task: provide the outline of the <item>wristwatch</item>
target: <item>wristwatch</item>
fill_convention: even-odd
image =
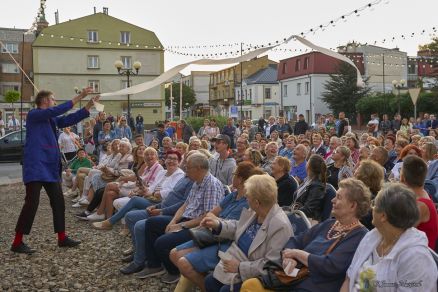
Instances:
[[[185,222],[181,222],[183,223],[180,223],[181,228],[183,229],[187,229],[188,228],[185,224]]]

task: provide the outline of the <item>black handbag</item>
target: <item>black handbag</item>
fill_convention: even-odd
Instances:
[[[213,235],[213,234],[211,230],[205,227],[196,227],[198,228],[193,228],[189,229],[189,233],[192,239],[197,246],[201,249],[221,242],[225,240]]]
[[[264,288],[275,291],[290,291],[293,286],[299,283],[305,279],[309,276],[309,269],[300,263],[296,266],[301,270],[296,277],[291,277],[286,275],[282,267],[279,263],[273,261],[269,261],[264,264],[263,269],[268,273],[258,277],[264,287]]]

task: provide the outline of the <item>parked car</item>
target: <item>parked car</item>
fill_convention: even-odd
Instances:
[[[23,147],[25,143],[26,129],[23,129],[23,135],[22,133],[23,140],[21,144],[21,131],[16,131],[9,133],[4,136],[0,138],[0,162],[21,162],[22,158]]]

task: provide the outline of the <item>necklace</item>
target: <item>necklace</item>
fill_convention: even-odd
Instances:
[[[401,236],[401,234],[400,234],[391,241],[389,245],[385,248],[384,249],[383,241],[384,243],[383,237],[378,247],[377,248],[378,253],[380,253],[380,255],[382,258],[386,256],[392,249],[395,245],[398,240]],[[380,248],[380,252],[379,250]]]
[[[332,226],[327,233],[327,239],[330,240],[346,235],[352,228],[357,226],[358,224],[359,226],[359,220],[357,220],[347,225],[343,225],[338,221],[335,222]]]

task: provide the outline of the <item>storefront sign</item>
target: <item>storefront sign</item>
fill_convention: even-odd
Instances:
[[[159,102],[132,102],[131,104],[131,108],[138,108],[155,107],[161,107],[161,103]]]

